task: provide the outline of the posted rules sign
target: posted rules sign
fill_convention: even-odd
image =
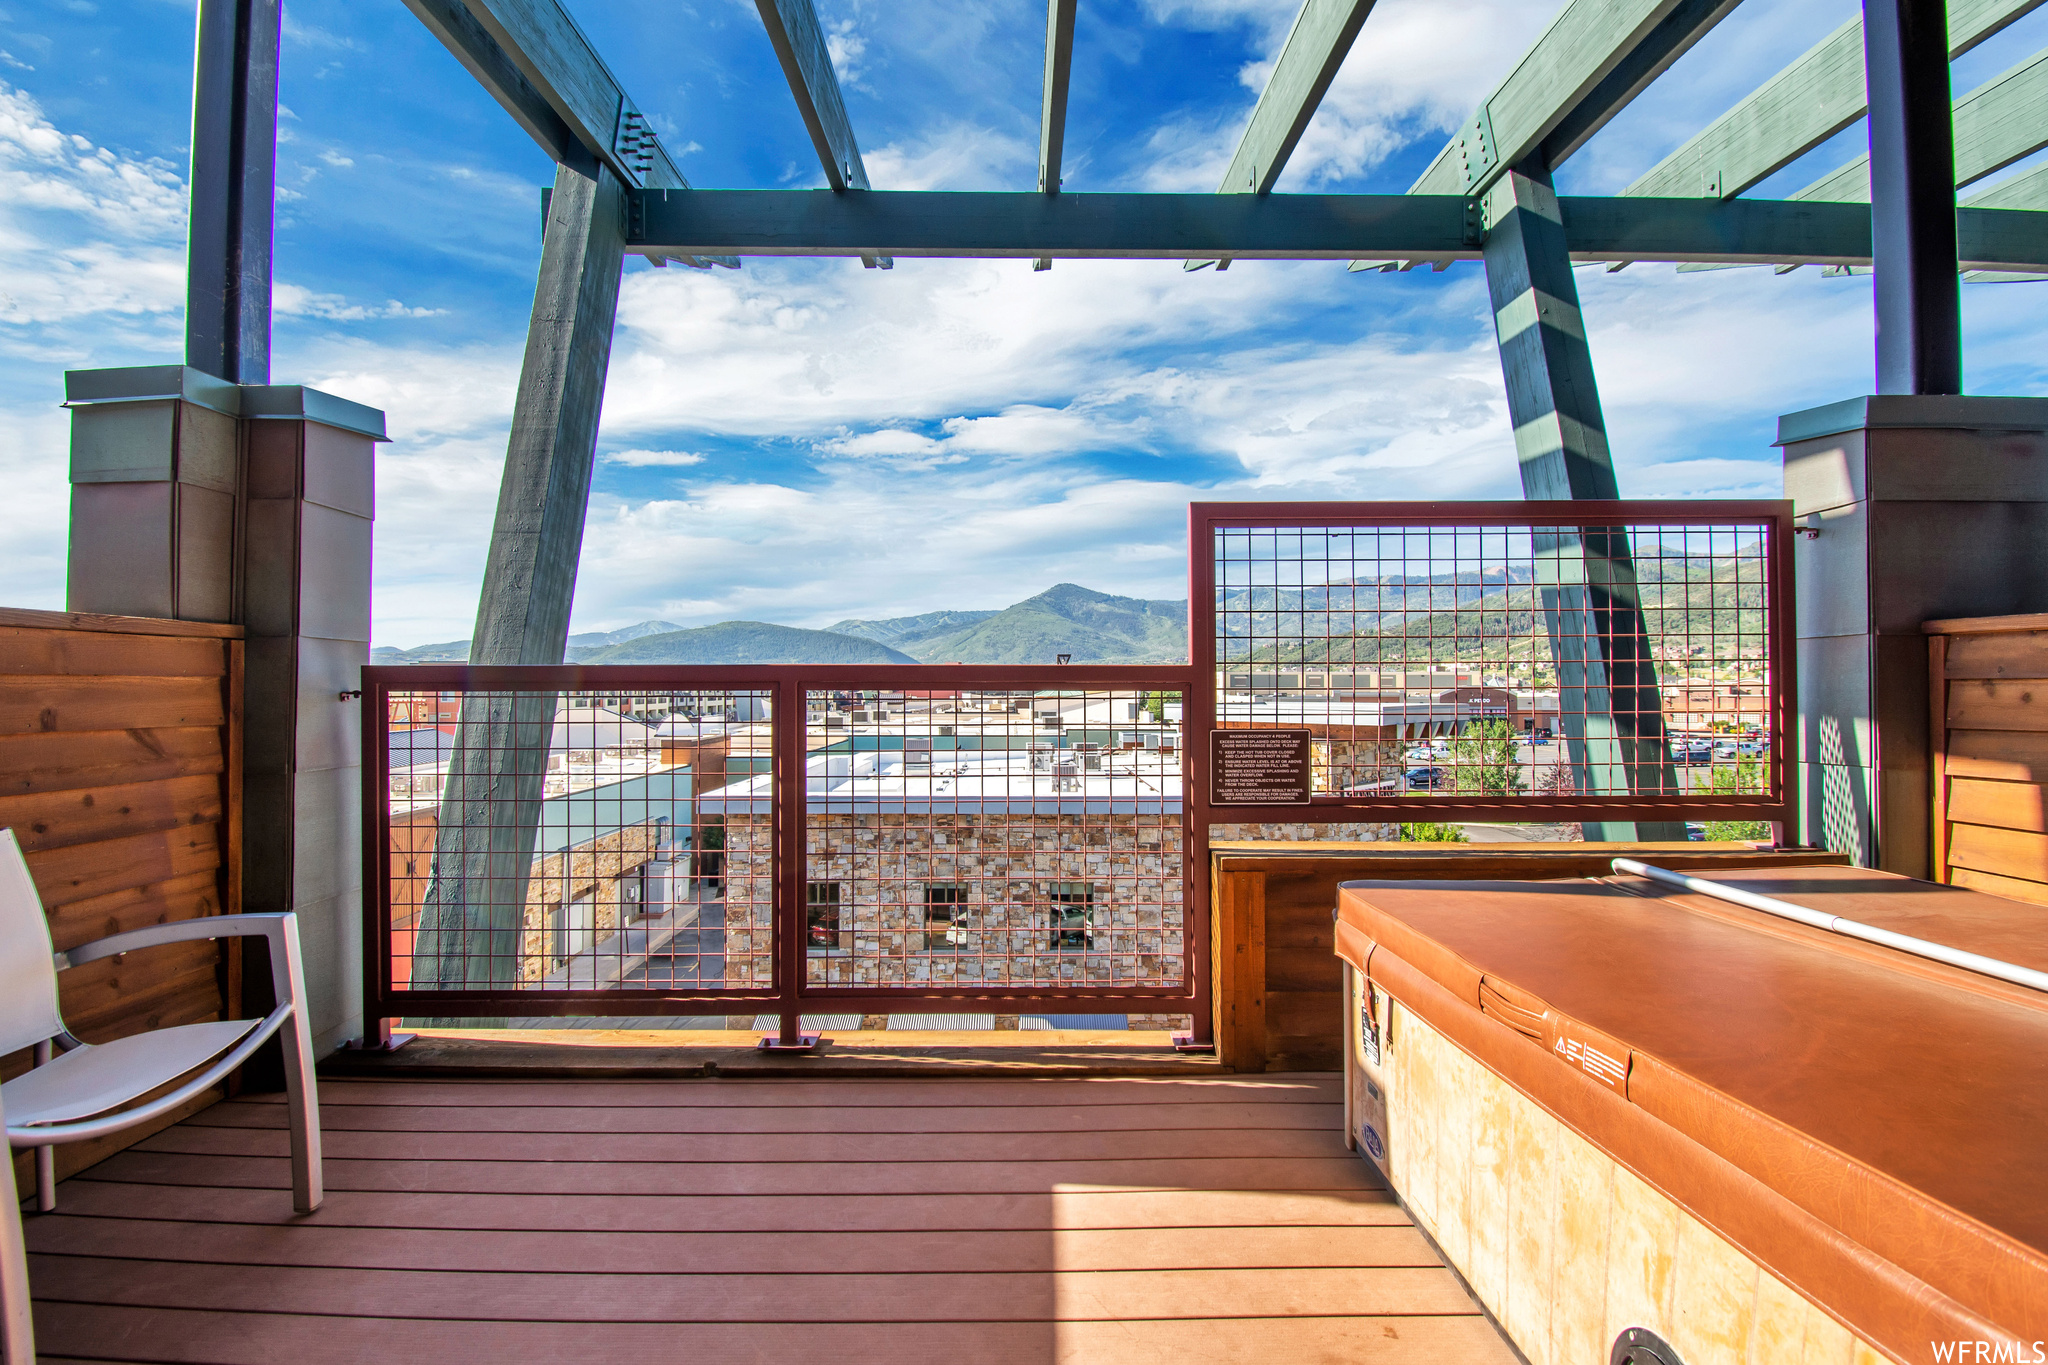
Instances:
[[[1212,730],[1211,787],[1213,804],[1309,804],[1311,794],[1310,730],[1303,729]]]

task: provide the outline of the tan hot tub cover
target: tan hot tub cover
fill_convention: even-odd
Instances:
[[[1873,1344],[1916,1361],[1936,1339],[2048,1339],[2048,996],[1706,898],[1616,877],[1603,882],[1355,882],[1340,888],[1336,951],[1383,990]],[[1816,867],[1716,873],[1715,881],[2048,971],[2048,909],[1858,868]]]

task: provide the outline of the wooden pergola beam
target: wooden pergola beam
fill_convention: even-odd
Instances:
[[[1270,194],[1371,11],[1375,0],[1305,0],[1220,183],[1218,194]],[[1219,261],[1189,260],[1183,268],[1194,271],[1214,263],[1220,271],[1229,267],[1229,257]]]
[[[1220,183],[1218,193],[1265,194],[1271,192],[1372,10],[1376,0],[1305,0]]]
[[[773,256],[850,256],[884,254],[910,257],[1191,259],[1349,259],[1364,255],[1435,260],[1480,260],[1485,234],[1462,195],[1038,194],[1034,192],[870,192],[848,196],[805,191],[685,191],[628,191],[634,225],[626,250]],[[1558,198],[1569,254],[1573,261],[1868,264],[1871,215],[1865,205],[1795,201],[1679,199],[1652,200],[1562,196]],[[2048,214],[1971,207],[1957,213],[1963,259],[1974,269],[2037,270],[2048,264]]]
[[[868,190],[869,181],[824,35],[811,0],[756,0],[757,8],[832,190]],[[887,256],[862,255],[863,264],[869,268],[891,268],[894,264]]]
[[[1571,0],[1413,185],[1411,194],[1482,194],[1491,184],[1544,148],[1544,142],[1585,105],[1588,114],[1578,121],[1598,127],[1663,67],[1652,58],[1647,75],[1623,78],[1619,89],[1605,85],[1641,47],[1649,57],[1660,47],[1671,49],[1665,66],[1729,6],[1712,4],[1688,6],[1681,0]],[[1607,109],[1594,110],[1594,95],[1607,88]],[[1565,137],[1573,148],[1591,132]],[[1676,17],[1677,28],[1664,27]]]
[[[1048,0],[1048,7],[1042,90],[1038,190],[1044,194],[1058,194],[1062,186],[1062,168],[1070,84],[1073,37],[1078,0]],[[1034,270],[1050,270],[1051,258],[1035,258]]]
[[[1956,186],[1973,184],[2048,145],[2048,50],[2044,50],[1954,102],[1952,114]],[[1870,199],[1869,155],[1865,153],[1797,192],[1793,199],[1867,203]]]
[[[689,188],[635,103],[558,0],[404,0],[408,7],[559,164],[574,164],[564,133],[629,187]]]
[[[556,163],[588,174],[601,165],[628,187],[688,189],[690,184],[671,160],[649,123],[558,0],[404,0],[409,9]],[[678,257],[693,267],[709,268],[702,259]],[[664,256],[648,253],[651,264],[665,265]],[[738,261],[725,258],[717,263],[735,268]]]
[[[1867,110],[1861,18],[1848,21],[1627,187],[1623,195],[1656,198],[1686,196],[1732,197],[1752,187],[1862,117]],[[2045,0],[1951,0],[1948,17],[1950,55],[1961,55],[2041,5]]]

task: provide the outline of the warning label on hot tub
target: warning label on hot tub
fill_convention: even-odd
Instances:
[[[1304,729],[1212,730],[1211,787],[1213,804],[1309,804],[1311,791],[1310,730]]]

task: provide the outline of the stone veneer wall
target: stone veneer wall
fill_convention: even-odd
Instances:
[[[808,880],[842,884],[841,930],[852,937],[852,950],[810,953],[806,978],[813,984],[895,985],[972,984],[1176,985],[1184,951],[1180,828],[1176,817],[1119,815],[1031,817],[815,814],[810,819]],[[772,837],[768,819],[748,816],[728,819],[725,838],[725,950],[728,981],[764,985],[772,980]],[[1213,824],[1213,840],[1385,842],[1399,837],[1395,824]],[[1088,952],[1051,950],[1048,895],[1058,883],[1086,883],[1096,888],[1094,948]],[[958,953],[925,949],[924,890],[927,884],[966,885],[973,937]]]
[[[557,968],[550,940],[549,911],[587,889],[594,889],[595,942],[604,942],[621,929],[622,913],[617,878],[629,869],[651,860],[658,846],[661,830],[655,820],[631,826],[569,850],[565,858],[560,850],[535,857],[530,877],[521,939],[519,984],[536,984]]]
[[[810,881],[841,883],[840,930],[851,937],[851,951],[811,952],[806,977],[813,984],[891,985],[1002,984],[1159,986],[1180,984],[1183,957],[1181,835],[1177,817],[1129,815],[1039,816],[813,814],[809,827]],[[765,983],[772,978],[772,845],[767,819],[737,816],[726,823],[726,943],[728,980]],[[1050,895],[1062,884],[1086,884],[1095,889],[1092,945],[1087,951],[1051,948]],[[924,892],[927,885],[967,886],[968,941],[956,952],[926,949]]]

